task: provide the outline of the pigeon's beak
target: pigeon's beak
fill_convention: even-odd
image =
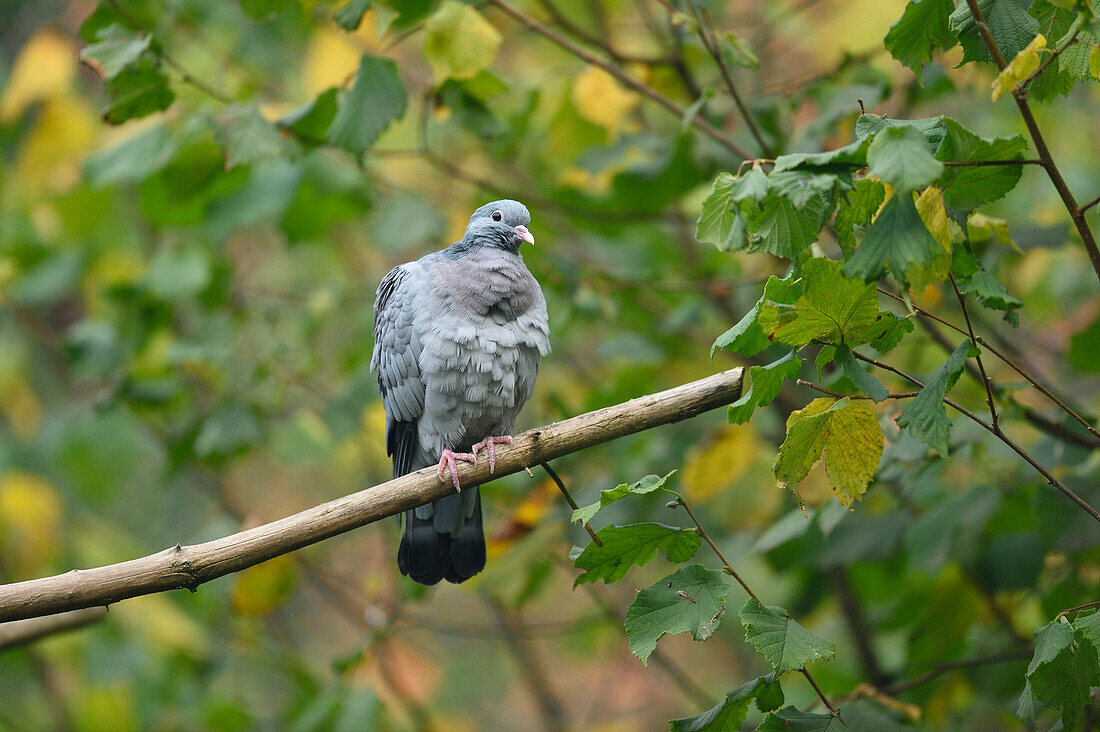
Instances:
[[[534,246],[534,237],[525,226],[521,225],[515,226],[515,231],[519,238]]]

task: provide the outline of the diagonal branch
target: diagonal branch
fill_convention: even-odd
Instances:
[[[95,607],[76,610],[47,616],[24,619],[0,624],[0,650],[28,644],[46,636],[82,627],[104,619],[107,613],[104,607]]]
[[[75,609],[101,606],[132,597],[179,588],[196,589],[200,584],[443,497],[451,492],[450,482],[439,482],[433,466],[320,505],[276,521],[198,545],[184,546],[178,544],[159,553],[122,563],[0,586],[0,622],[53,614]],[[737,368],[677,387],[518,434],[510,448],[498,456],[495,476],[491,476],[488,464],[460,465],[458,471],[461,482],[469,487],[593,446],[661,425],[675,423],[737,400],[742,390],[742,369]]]
[[[687,109],[661,93],[652,87],[637,80],[618,67],[604,60],[536,20],[501,0],[488,0],[492,4],[503,12],[577,57],[603,70],[631,89],[647,97],[681,119],[686,117]],[[734,154],[743,159],[753,157],[726,135],[700,116],[696,115],[691,118],[691,124]]]

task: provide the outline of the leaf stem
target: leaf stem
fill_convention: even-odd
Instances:
[[[565,498],[572,510],[576,511],[579,507],[569,492],[563,481],[547,462],[543,462],[539,464],[548,474],[555,483]],[[598,547],[603,547],[602,541],[598,537],[596,533],[591,527],[588,521],[583,523],[584,528]]]
[[[1022,660],[1030,658],[1033,652],[1031,649],[1022,649],[1017,651],[1012,651],[942,663],[934,667],[925,673],[907,681],[900,682],[881,688],[880,691],[890,695],[900,694],[927,683],[951,671],[960,670],[1006,662]]]
[[[833,391],[812,382],[800,378],[795,381],[800,386],[806,387],[836,398],[863,399],[870,399],[869,396],[861,394],[845,394]],[[919,390],[914,392],[892,393],[888,394],[887,399],[902,399],[913,398],[919,395]]]
[[[1100,600],[1097,600],[1063,610],[1055,618],[1056,621],[1071,613],[1082,610],[1100,606]]]

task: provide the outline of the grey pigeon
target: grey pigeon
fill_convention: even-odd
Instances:
[[[392,456],[394,477],[436,464],[441,481],[447,468],[457,493],[406,512],[397,563],[401,572],[420,584],[433,585],[444,579],[456,584],[483,570],[486,559],[479,488],[461,488],[455,470],[455,459],[476,462],[479,451],[486,450],[491,469],[495,468],[495,444],[510,442],[516,415],[533,392],[540,357],[550,352],[547,312],[543,293],[518,253],[522,242],[535,243],[528,229],[530,214],[524,205],[511,199],[486,204],[474,212],[460,242],[391,270],[377,289],[373,333],[375,341],[370,370],[376,374],[386,415],[387,453]]]

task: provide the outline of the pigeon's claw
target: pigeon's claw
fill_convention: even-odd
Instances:
[[[487,436],[480,442],[472,446],[474,456],[482,449],[487,449],[491,473],[495,472],[495,444],[513,444],[513,439],[511,436],[506,435],[502,436]]]
[[[450,473],[451,481],[455,488],[456,492],[461,492],[461,487],[458,479],[455,460],[462,460],[476,464],[476,451],[473,453],[456,453],[446,447],[441,454],[440,462],[437,467],[437,475],[440,481],[445,481],[444,472],[445,466]]]

